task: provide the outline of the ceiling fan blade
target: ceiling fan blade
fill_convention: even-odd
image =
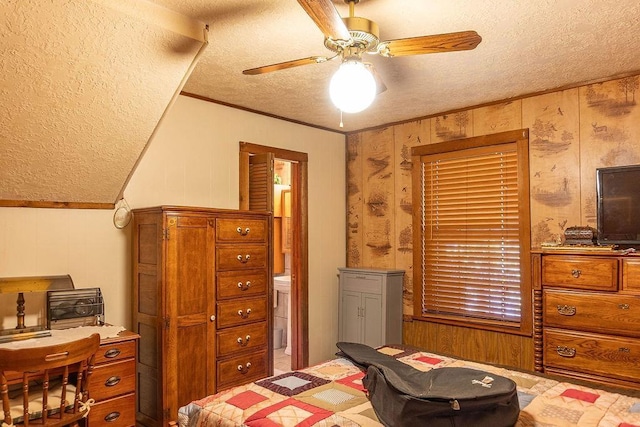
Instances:
[[[329,58],[317,56],[314,56],[306,58],[298,59],[270,65],[260,67],[251,69],[244,70],[242,74],[249,75],[255,75],[262,74],[275,71],[282,70],[304,65],[326,62]]]
[[[351,36],[341,17],[330,0],[298,0],[298,2],[312,19],[325,36],[334,40],[350,40]]]
[[[400,39],[381,42],[378,47],[378,53],[383,56],[389,57],[434,53],[467,50],[473,49],[481,42],[482,38],[474,31],[459,32]]]
[[[364,62],[366,63],[363,63],[365,66],[372,74],[376,83],[376,95],[378,95],[382,93],[387,90],[387,87],[379,74],[373,65],[373,64]]]

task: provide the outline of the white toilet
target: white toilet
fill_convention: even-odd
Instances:
[[[291,276],[275,276],[274,279],[274,291],[286,294],[288,310],[287,308],[287,322],[286,343],[285,354],[291,355],[291,300],[290,296],[291,280]],[[277,299],[277,294],[275,294],[273,299]]]

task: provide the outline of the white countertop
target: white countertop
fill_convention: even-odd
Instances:
[[[13,349],[35,347],[54,345],[72,341],[87,337],[94,333],[99,333],[102,339],[116,337],[121,331],[125,331],[125,327],[119,326],[104,325],[106,326],[84,326],[73,328],[55,330],[51,330],[51,336],[26,339],[9,342],[0,344],[0,348],[6,348]]]

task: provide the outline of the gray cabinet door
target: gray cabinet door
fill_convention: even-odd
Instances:
[[[344,291],[341,296],[342,302],[342,307],[340,327],[340,340],[348,342],[361,342],[362,338],[362,329],[360,313],[361,309],[361,293],[350,291]]]
[[[384,326],[382,314],[382,299],[380,294],[373,294],[363,293],[361,297],[362,327],[362,338],[361,342],[372,347],[377,347],[386,344],[384,341]]]

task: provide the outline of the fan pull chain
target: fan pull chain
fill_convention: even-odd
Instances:
[[[340,110],[340,122],[339,127],[342,128],[344,127],[343,122],[343,112],[344,111]]]

